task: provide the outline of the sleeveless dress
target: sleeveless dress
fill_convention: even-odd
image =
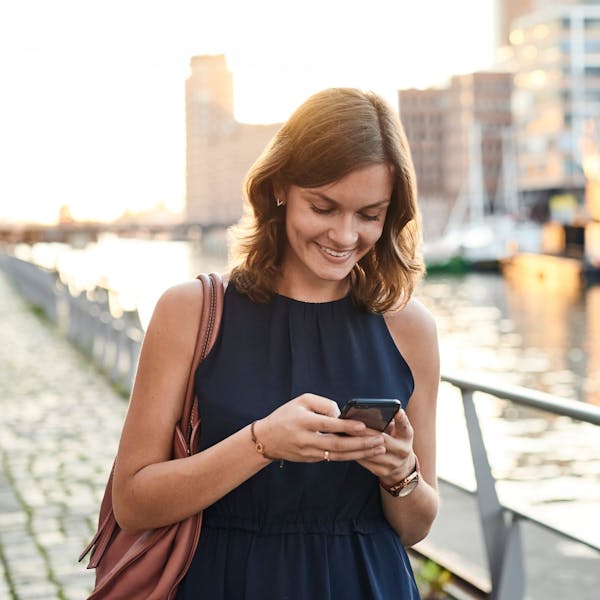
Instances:
[[[276,460],[204,511],[202,530],[195,557],[178,591],[178,600],[406,600],[420,598],[406,551],[383,515],[377,478],[356,462],[280,463]],[[231,284],[226,288],[223,318],[220,334],[211,352],[195,373],[202,427],[201,449],[208,448],[304,392],[314,393],[335,400],[341,408],[350,398],[398,398],[405,407],[415,385],[409,367],[397,349],[382,317],[358,309],[349,296],[326,303],[306,303],[275,294],[267,304],[253,303]],[[256,452],[250,439],[247,451]]]

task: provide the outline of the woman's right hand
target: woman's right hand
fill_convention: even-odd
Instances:
[[[294,462],[316,462],[325,460],[346,461],[365,459],[385,453],[383,434],[367,428],[361,421],[338,419],[340,412],[335,402],[327,398],[313,394],[305,393],[291,400],[264,418],[255,423],[255,438],[264,446],[264,455],[271,459],[281,459]]]

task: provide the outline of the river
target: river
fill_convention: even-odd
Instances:
[[[425,279],[415,294],[432,311],[438,323],[442,370],[499,383],[520,385],[600,406],[600,285],[585,290],[555,289],[506,282],[499,274],[472,273],[461,276],[432,276]],[[496,399],[481,397],[476,404],[501,499],[555,526],[600,545],[600,437],[596,427],[510,405]],[[80,250],[54,243],[17,247],[17,255],[60,271],[62,280],[74,289],[92,288],[98,282],[118,292],[118,304],[125,309],[137,308],[143,325],[147,325],[154,305],[164,288],[190,278],[200,271],[225,270],[225,253],[203,251],[197,243],[125,239],[106,234],[97,243]],[[441,476],[473,489],[475,485],[460,400],[453,387],[442,385],[438,406],[438,469]]]

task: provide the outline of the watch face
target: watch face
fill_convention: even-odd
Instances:
[[[410,481],[401,489],[397,492],[399,497],[403,497],[411,493],[416,487],[418,483],[418,477],[416,477]]]
[[[391,486],[386,486],[380,479],[380,486],[394,497],[404,497],[411,493],[417,485],[420,478],[420,473],[418,459],[417,457],[415,465],[415,469],[411,474],[401,481]]]

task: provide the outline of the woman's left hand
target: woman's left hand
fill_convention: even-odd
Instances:
[[[415,469],[416,458],[413,448],[413,428],[404,410],[400,409],[393,420],[384,432],[384,442],[386,453],[357,461],[364,467],[370,471],[387,485],[393,485],[411,474]]]

